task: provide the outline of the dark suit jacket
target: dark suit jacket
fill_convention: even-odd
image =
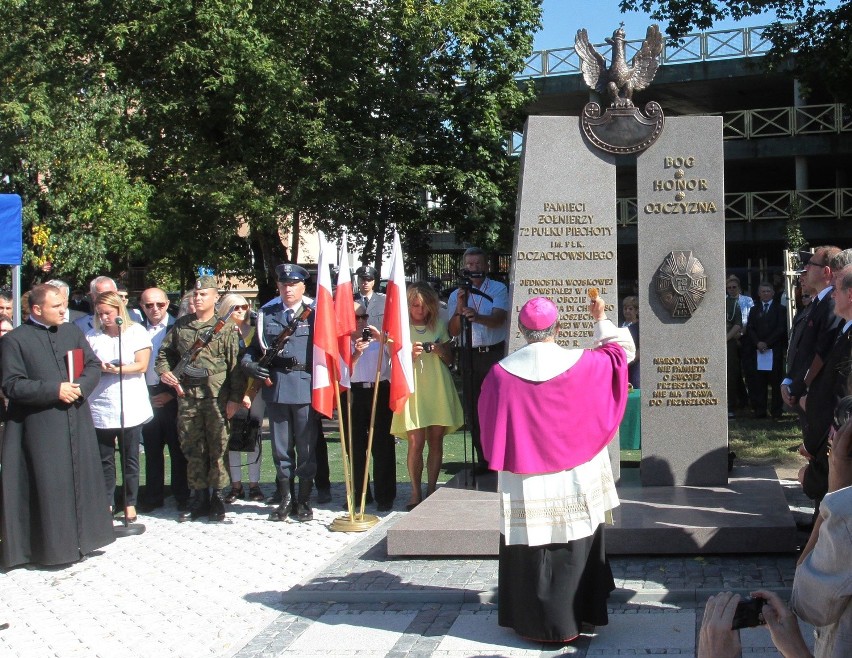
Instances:
[[[819,355],[824,361],[832,346],[840,325],[840,318],[834,314],[834,303],[829,292],[822,300],[812,302],[807,311],[807,315],[802,320],[803,326],[800,332],[795,332],[789,347],[788,354],[787,377],[791,379],[790,391],[793,396],[797,398],[804,394],[806,390],[804,380],[815,356]]]
[[[775,302],[771,303],[767,313],[763,313],[763,302],[757,301],[749,314],[746,332],[741,341],[742,357],[744,362],[750,367],[756,367],[757,344],[764,341],[773,353],[773,369],[780,366],[786,341],[786,309]]]
[[[812,455],[824,447],[833,418],[836,405],[848,391],[848,380],[852,356],[852,328],[844,334],[838,333],[832,346],[825,358],[823,367],[809,387],[806,406],[807,425],[804,435],[804,445]]]

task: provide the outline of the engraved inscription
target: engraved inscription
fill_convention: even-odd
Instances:
[[[654,357],[653,362],[658,380],[653,384],[648,405],[652,407],[717,406],[719,401],[704,376],[712,366],[710,356],[671,356],[667,357]]]

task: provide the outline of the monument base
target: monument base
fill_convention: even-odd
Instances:
[[[657,487],[641,487],[638,469],[622,468],[618,492],[621,505],[614,511],[615,525],[606,528],[606,551],[612,555],[761,553],[786,553],[795,551],[797,542],[795,523],[777,476],[771,467],[735,467],[726,487],[663,486]],[[464,487],[464,473],[457,476],[388,530],[387,540],[388,556],[497,556],[499,544],[499,507],[495,475],[477,478],[478,490]]]

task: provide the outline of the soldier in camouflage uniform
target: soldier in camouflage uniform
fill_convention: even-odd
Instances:
[[[207,371],[187,376],[179,381],[171,371],[203,331],[212,329],[216,323],[215,304],[218,295],[216,281],[213,276],[202,276],[197,281],[193,296],[196,311],[177,320],[173,328],[164,339],[156,360],[155,368],[163,384],[183,389],[184,395],[178,397],[178,431],[181,448],[187,460],[188,483],[191,490],[189,509],[180,513],[179,521],[195,520],[207,513],[211,521],[222,521],[225,517],[222,489],[230,483],[224,460],[228,438],[227,421],[240,407],[245,389],[246,380],[239,366],[239,336],[233,324],[226,324],[201,351],[192,363],[193,367]]]

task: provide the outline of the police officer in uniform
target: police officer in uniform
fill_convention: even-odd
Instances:
[[[374,326],[380,329],[382,328],[386,299],[386,295],[374,291],[375,284],[377,279],[377,272],[375,268],[370,266],[365,265],[360,267],[355,271],[358,279],[358,290],[354,296],[354,300],[361,303],[367,311],[369,315],[370,325]]]
[[[290,482],[297,475],[296,512],[299,521],[309,521],[313,519],[310,497],[317,469],[316,455],[318,422],[317,414],[311,405],[312,381],[313,315],[298,323],[295,330],[267,369],[259,365],[259,360],[283,330],[301,314],[309,300],[303,299],[308,272],[300,266],[287,263],[276,267],[279,297],[265,304],[259,311],[255,336],[243,359],[243,369],[251,376],[272,381],[272,385],[261,387],[263,398],[266,403],[274,455],[277,466],[277,481],[280,503],[268,518],[272,521],[285,521],[290,513],[291,501]]]
[[[178,319],[163,341],[154,366],[162,383],[175,388],[178,393],[178,432],[181,449],[187,460],[187,478],[191,492],[188,510],[180,512],[179,521],[195,520],[207,513],[211,521],[222,521],[225,517],[222,489],[230,483],[224,459],[228,438],[226,418],[231,418],[241,405],[246,384],[239,362],[239,335],[233,324],[226,324],[201,351],[192,364],[194,370],[179,381],[171,371],[204,331],[211,331],[216,324],[215,305],[218,295],[216,280],[211,276],[202,276],[197,280],[193,295],[196,312]]]

